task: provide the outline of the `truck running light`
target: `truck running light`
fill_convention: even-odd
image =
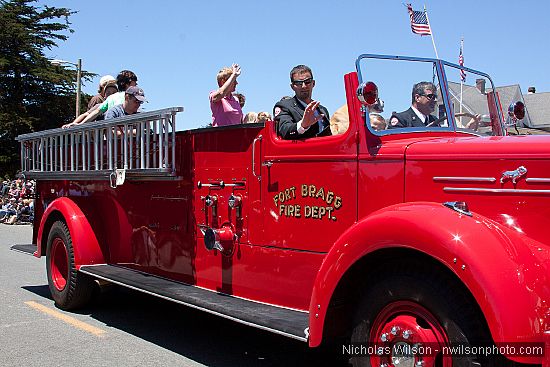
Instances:
[[[508,111],[509,116],[517,120],[522,120],[525,116],[525,106],[523,102],[519,101],[510,104]]]

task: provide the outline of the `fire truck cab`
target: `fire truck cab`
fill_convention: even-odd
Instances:
[[[302,140],[282,140],[275,122],[175,131],[175,118],[184,109],[177,107],[67,128],[20,135],[22,172],[38,182],[33,240],[35,257],[46,256],[49,288],[57,306],[65,310],[80,307],[89,300],[99,279],[109,281],[317,346],[338,339],[354,365],[395,366],[505,365],[516,363],[548,364],[543,355],[507,351],[488,356],[480,352],[458,356],[443,351],[444,347],[514,344],[544,347],[549,335],[549,244],[544,225],[550,217],[550,139],[543,136],[507,136],[499,99],[489,75],[440,60],[384,55],[359,55],[355,71],[344,76],[349,121],[339,134]],[[434,124],[418,127],[392,127],[393,113],[410,108],[413,85],[421,80],[435,85]],[[458,82],[461,72],[483,79],[490,87],[482,92]],[[376,132],[369,123],[374,111],[385,118],[389,129]],[[395,353],[396,346],[434,347],[435,352]],[[365,354],[357,352],[357,346],[382,348]],[[475,102],[464,104],[464,93],[471,93]]]

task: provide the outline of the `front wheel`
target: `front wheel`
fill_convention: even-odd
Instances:
[[[461,292],[459,288],[451,286],[455,283],[447,277],[420,271],[413,269],[408,270],[405,266],[394,266],[395,272],[380,272],[377,278],[366,291],[355,315],[351,341],[357,345],[361,345],[368,353],[352,356],[351,361],[354,366],[409,366],[436,367],[459,366],[493,366],[495,362],[483,359],[475,355],[459,355],[450,353],[450,347],[466,347],[472,345],[488,344],[490,338],[475,306],[472,307],[471,298]]]
[[[84,306],[91,299],[95,286],[94,280],[85,274],[79,273],[75,267],[73,243],[70,233],[65,223],[61,221],[57,221],[52,226],[48,236],[46,265],[49,288],[56,305],[63,310],[69,310]]]

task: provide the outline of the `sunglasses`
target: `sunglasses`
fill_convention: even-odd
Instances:
[[[437,99],[437,95],[432,93],[428,94],[420,94],[420,95],[424,96],[430,100],[435,100]]]
[[[301,86],[305,85],[308,86],[313,82],[313,78],[307,78],[309,79],[301,80],[293,80],[292,83],[293,85],[299,87],[297,86]]]

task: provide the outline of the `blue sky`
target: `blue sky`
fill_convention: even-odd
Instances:
[[[116,75],[121,69],[130,69],[136,73],[149,101],[145,108],[151,110],[182,105],[186,110],[178,116],[178,130],[196,128],[211,121],[208,93],[217,87],[215,75],[221,67],[236,62],[243,68],[237,89],[248,98],[243,111],[271,111],[275,102],[285,95],[291,95],[288,72],[296,64],[306,64],[312,67],[317,84],[312,95],[330,110],[331,114],[345,102],[343,75],[354,70],[355,59],[359,54],[366,53],[435,57],[431,39],[413,34],[410,29],[409,17],[402,1],[343,0],[337,1],[284,0],[274,1],[179,1],[171,0],[97,1],[41,0],[36,4],[70,8],[79,12],[70,18],[74,31],[67,41],[47,52],[47,56],[75,62],[81,57],[84,69],[99,74],[97,78],[82,88],[86,93],[95,94],[100,76],[106,74]],[[525,94],[528,86],[536,86],[538,92],[550,92],[550,74],[548,70],[550,23],[550,0],[507,1],[433,1],[412,1],[413,9],[419,10],[426,5],[440,58],[457,63],[460,40],[464,36],[465,66],[487,72],[498,86],[519,84]]]

